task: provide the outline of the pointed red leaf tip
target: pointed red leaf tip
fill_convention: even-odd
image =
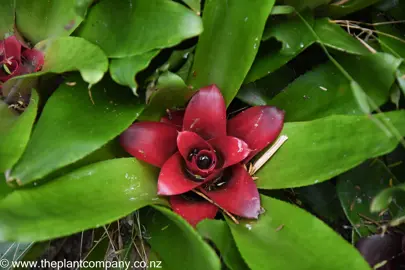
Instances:
[[[227,167],[238,163],[242,161],[249,155],[251,151],[248,146],[244,141],[232,136],[225,136],[221,137],[218,137],[211,140],[209,142],[211,145],[217,152],[220,157],[223,161],[222,168],[226,168]]]
[[[189,191],[213,179],[217,176],[219,172],[215,171],[206,178],[202,179],[190,180],[194,175],[186,173],[185,162],[179,151],[167,160],[161,169],[158,180],[158,195],[164,195],[168,196],[181,194]]]
[[[186,109],[183,124],[183,130],[196,132],[205,139],[210,139],[212,138],[226,135],[226,106],[222,95],[219,89],[214,85],[210,85],[199,90],[191,99]]]
[[[15,36],[10,36],[4,40],[4,53],[3,57],[5,57],[1,60],[5,60],[11,58],[17,61],[18,62],[20,62],[21,58],[21,51],[22,47],[20,42],[19,42]]]
[[[125,131],[120,135],[120,144],[128,153],[137,158],[155,166],[160,167],[177,151],[176,141],[178,132],[174,126],[168,124],[157,122],[138,122],[133,124]]]
[[[215,218],[218,208],[214,205],[206,201],[194,201],[188,200],[180,196],[170,196],[170,203],[173,210],[187,221],[194,227],[201,221],[205,219],[211,219]]]
[[[182,130],[184,114],[185,114],[185,110],[169,110],[167,116],[163,116],[160,121],[168,124],[172,124],[172,125],[176,126],[177,130],[180,131]]]
[[[284,121],[284,111],[278,109],[278,108],[270,106],[255,106],[243,111],[227,122],[227,129],[228,135],[237,137],[247,143],[249,147],[252,151],[247,158],[246,161],[248,161],[255,155],[266,147],[278,137],[283,127]]]
[[[247,218],[252,218],[257,219],[260,212],[260,198],[258,190],[252,178],[242,165],[238,164],[229,168],[230,172],[229,179],[226,183],[214,190],[210,191],[201,188],[199,189],[220,206],[226,210],[236,215]]]

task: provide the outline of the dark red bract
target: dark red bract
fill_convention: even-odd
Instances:
[[[214,84],[201,89],[192,97],[185,110],[171,112],[168,117],[163,117],[160,122],[138,122],[129,127],[121,136],[120,141],[125,150],[135,157],[156,166],[161,168],[158,181],[158,195],[170,196],[170,201],[172,209],[194,226],[204,218],[214,218],[218,210],[217,205],[231,213],[246,218],[257,218],[260,212],[260,197],[254,181],[242,164],[248,161],[277,138],[283,127],[284,112],[274,107],[268,106],[261,106],[249,108],[227,121],[226,116],[226,107],[222,94]],[[200,200],[194,196],[189,196],[191,190],[197,190],[211,199],[216,205],[212,204],[206,200]]]
[[[44,58],[43,53],[37,50],[23,47],[21,43],[17,39],[15,36],[10,36],[4,40],[0,41],[0,82],[4,83],[11,78],[16,76],[38,71],[44,63]]]

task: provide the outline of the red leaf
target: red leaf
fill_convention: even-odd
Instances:
[[[157,122],[137,122],[132,125],[125,131],[124,131],[120,137],[120,142],[123,148],[129,153],[135,157],[155,166],[160,167],[177,151],[176,141],[178,133],[175,127],[168,124]]]
[[[251,152],[247,144],[243,141],[235,137],[229,136],[224,136],[222,137],[218,137],[211,140],[209,142],[211,145],[217,152],[223,160],[222,168],[224,168],[238,163],[244,160],[249,154]]]
[[[183,124],[183,130],[196,132],[205,139],[210,139],[212,138],[226,135],[226,109],[224,100],[222,95],[218,88],[214,85],[212,85],[201,89],[192,97],[186,109]]]
[[[252,178],[242,165],[238,164],[229,168],[226,172],[230,174],[227,182],[213,191],[208,191],[201,188],[199,189],[220,206],[226,210],[236,215],[247,218],[257,218],[260,213],[260,198],[258,190]]]
[[[185,162],[183,158],[179,152],[177,152],[164,164],[160,172],[158,183],[158,195],[168,195],[166,196],[182,194],[189,191],[203,184],[204,183],[213,179],[218,175],[218,171],[213,172],[209,177],[201,179],[191,180],[192,175],[187,174],[185,166]]]
[[[275,107],[267,106],[255,106],[243,111],[227,122],[227,129],[228,135],[238,137],[248,144],[249,147],[252,151],[246,160],[247,161],[274,141],[279,135],[283,127],[284,119],[284,112]]]
[[[193,201],[184,199],[182,196],[171,196],[170,199],[170,203],[174,212],[175,212],[181,216],[190,223],[194,227],[201,221],[205,219],[213,219],[216,215],[218,208],[214,205],[206,201]]]

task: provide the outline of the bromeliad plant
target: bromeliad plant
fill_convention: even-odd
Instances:
[[[277,138],[283,127],[284,112],[274,107],[268,106],[256,106],[243,111],[231,119],[227,121],[225,103],[220,91],[214,84],[201,89],[192,97],[185,111],[171,111],[167,117],[163,117],[160,122],[139,122],[135,123],[121,135],[120,141],[125,150],[135,157],[161,168],[157,185],[159,195],[170,196],[170,203],[173,210],[194,226],[205,218],[214,218],[217,213],[218,207],[238,216],[257,219],[261,210],[259,193],[252,177],[243,165]],[[193,193],[205,198],[196,198]]]
[[[0,62],[1,66],[0,73],[0,81],[2,84],[11,78],[16,76],[39,71],[44,63],[44,57],[43,53],[35,49],[31,49],[27,47],[23,44],[14,36],[9,37],[0,41]]]
[[[404,268],[405,204],[404,168],[405,147],[404,76],[405,1],[377,0],[323,1],[271,0],[65,0],[3,0],[0,13],[0,262],[38,257],[40,248],[60,250],[58,255],[46,259],[91,260],[162,260],[164,269],[254,269],[355,269],[359,270]],[[64,243],[84,243],[75,249],[61,247],[52,241],[62,237]]]

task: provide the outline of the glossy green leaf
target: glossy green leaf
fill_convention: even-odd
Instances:
[[[8,184],[7,186],[6,179],[4,173],[0,173],[0,200],[8,194],[12,192],[13,190]]]
[[[36,45],[36,49],[44,52],[45,62],[43,67],[40,72],[33,73],[15,77],[9,80],[2,86],[6,93],[15,85],[35,77],[50,73],[61,73],[79,70],[84,81],[88,82],[91,85],[95,84],[101,80],[104,74],[108,69],[108,59],[102,50],[97,46],[89,42],[82,38],[76,37],[60,37],[60,38],[45,40]]]
[[[228,105],[235,96],[252,64],[257,52],[267,18],[274,4],[274,0],[260,0],[256,1],[244,0],[235,1],[219,0],[206,0],[205,5],[203,19],[204,31],[199,40],[196,51],[193,68],[189,78],[189,82],[196,90],[210,84],[216,84],[221,90]]]
[[[194,54],[189,54],[186,61],[183,66],[181,66],[179,70],[176,73],[179,77],[183,79],[183,81],[187,81],[188,78],[191,72],[192,67],[194,59]]]
[[[248,267],[242,258],[239,252],[233,239],[232,235],[228,226],[225,221],[219,220],[214,220],[206,219],[197,224],[197,229],[201,236],[206,239],[212,241],[219,250],[224,261],[228,268],[232,270],[238,270],[236,269],[244,270],[248,269]]]
[[[75,12],[80,16],[83,18],[86,16],[88,7],[92,4],[94,0],[75,0]]]
[[[319,39],[317,42],[322,43],[327,46],[331,48],[353,54],[357,54],[362,55],[370,53],[366,47],[359,41],[349,34],[338,25],[332,22],[327,18],[323,18],[315,21],[314,27],[313,28],[317,35]]]
[[[272,49],[268,50],[263,44],[259,52],[258,56],[255,60],[245,80],[245,83],[251,82],[263,77],[268,74],[273,72],[291,60],[315,42],[321,43],[326,46],[331,48],[353,54],[368,54],[369,52],[362,44],[351,36],[339,26],[330,22],[328,18],[319,19],[315,21],[310,13],[303,13],[301,18],[296,12],[285,18],[279,19],[275,19],[271,22],[263,35],[263,40],[268,40],[274,38],[279,41],[282,45],[281,49],[277,50]],[[317,36],[314,35],[308,25],[313,29]]]
[[[265,41],[274,38],[281,42],[282,42],[282,47],[280,52],[284,54],[295,54],[296,51],[313,42],[314,38],[312,34],[299,16],[295,12],[289,16],[281,17],[271,17],[269,22],[263,34],[262,40]],[[303,14],[303,15],[311,26],[314,24],[314,20],[312,14],[307,12]]]
[[[23,36],[29,40],[34,44],[46,39],[70,35],[84,19],[76,13],[76,0],[38,0],[34,1],[28,0],[18,0],[16,3],[16,26]]]
[[[279,49],[270,49],[266,48],[266,43],[262,43],[258,54],[243,83],[247,83],[255,81],[273,72],[288,62],[315,42],[315,38],[308,28],[297,15],[294,13],[285,18],[281,19],[271,17],[269,25],[265,30],[263,37],[264,41],[274,38],[281,43],[282,47]],[[307,13],[304,15],[311,24],[313,24],[313,16]]]
[[[360,10],[372,5],[376,3],[381,0],[351,0],[349,1],[339,1],[335,3],[330,4],[328,7],[328,12],[330,16],[335,17],[341,17]]]
[[[110,69],[110,74],[114,81],[119,84],[131,87],[135,93],[138,85],[135,79],[136,74],[141,71],[145,69],[149,65],[152,60],[159,52],[157,49],[153,51],[147,52],[142,54],[123,58],[113,59],[111,60]]]
[[[94,45],[82,38],[76,37],[63,37],[61,38],[46,40],[37,44],[37,48],[45,52],[45,63],[39,75],[50,72],[55,73],[63,73],[69,71],[79,70],[84,81],[88,82],[90,84],[94,84],[100,81],[108,68],[108,60],[105,54],[99,47]]]
[[[161,75],[158,80],[156,86],[155,90],[151,95],[150,99],[149,104],[146,105],[145,109],[142,113],[139,118],[141,120],[154,121],[158,121],[164,115],[166,115],[166,110],[178,107],[183,107],[191,97],[195,91],[190,90],[179,76],[175,74],[170,72],[166,72]]]
[[[405,199],[405,184],[403,184],[390,188],[388,188],[379,193],[373,200],[371,206],[371,211],[374,212],[378,212],[388,208],[391,203],[395,203],[402,202],[402,206],[404,208],[405,208],[405,204],[403,204],[405,202],[404,197]]]
[[[380,44],[383,51],[390,53],[397,57],[401,58],[405,58],[405,41],[403,38],[403,34],[400,28],[394,24],[390,24],[389,21],[385,21],[382,16],[380,17],[374,14],[374,22],[376,23],[375,27],[378,32],[378,40]]]
[[[327,269],[331,270],[352,269],[362,269],[366,270],[370,269],[368,265],[354,247],[339,236],[329,227],[321,221],[299,208],[288,203],[264,196],[261,196],[261,202],[266,212],[260,216],[258,221],[243,221],[238,225],[228,221],[236,243],[242,256],[252,270],[259,269]]]
[[[194,11],[198,14],[200,13],[201,5],[201,0],[181,0]]]
[[[378,40],[381,46],[382,50],[391,54],[399,58],[405,58],[405,40],[402,39],[403,35],[399,28],[394,24],[390,25],[388,21],[383,20],[383,16],[379,17],[376,15],[374,15],[374,22],[376,23],[375,28],[379,31],[378,36]],[[398,70],[396,75],[397,77],[398,84],[404,94],[405,94],[405,69],[403,68]]]
[[[159,69],[159,71],[169,71],[167,70],[174,71],[179,70],[187,61],[190,57],[195,49],[195,46],[193,46],[188,48],[179,50],[174,50],[171,54],[169,58],[166,63],[162,65]]]
[[[191,225],[190,225],[182,218],[168,209],[161,207],[155,207],[158,211],[149,209],[150,212],[146,213],[141,221],[144,225],[146,229],[147,239],[153,250],[157,252],[167,267],[165,269],[190,269],[191,265],[194,270],[204,270],[209,269],[216,270],[220,270],[220,262],[215,252],[208,244],[204,242],[202,238]]]
[[[353,93],[355,99],[357,103],[360,110],[365,114],[370,114],[372,111],[370,104],[368,100],[368,96],[367,95],[361,86],[355,81],[351,81],[350,83],[350,87]]]
[[[311,9],[313,9],[324,4],[326,4],[332,1],[333,0],[311,0],[307,1],[299,0],[284,0],[283,3],[287,4],[294,7],[298,10]]]
[[[398,139],[387,130],[377,125],[375,121],[385,121],[396,127],[398,133],[405,136],[405,111],[396,111],[370,117],[366,116],[331,116],[311,121],[286,123],[281,134],[286,135],[290,138],[263,167],[257,174],[258,178],[257,183],[258,187],[264,189],[278,189],[304,186],[328,180],[358,165],[367,159],[375,157],[391,152],[398,145]]]
[[[294,12],[295,12],[295,8],[291,6],[285,5],[276,5],[272,7],[271,14],[272,16],[277,15],[283,15],[290,14]]]
[[[157,170],[132,158],[123,158],[100,162],[82,168],[38,187],[26,189],[20,189],[10,194],[0,202],[0,241],[40,241],[68,235],[88,229],[101,226],[121,218],[146,205],[165,202],[157,196],[156,182],[157,176]]]
[[[246,103],[250,105],[255,106],[265,105],[291,83],[296,77],[296,72],[291,68],[285,65],[277,70],[262,78],[246,84],[243,84],[241,88],[238,93],[237,97]]]
[[[396,74],[397,78],[397,81],[399,86],[404,94],[405,96],[405,74],[403,74],[399,71],[398,70]]]
[[[78,35],[100,46],[106,53],[110,57],[126,57],[145,53],[154,49],[170,47],[179,43],[183,40],[199,35],[203,29],[200,17],[193,12],[182,5],[173,1],[161,0],[130,0],[126,1],[104,0],[92,7],[85,22],[81,28]]]
[[[339,176],[337,184],[337,190],[341,204],[348,219],[357,233],[362,237],[368,236],[371,233],[375,232],[375,228],[367,222],[370,220],[381,221],[385,218],[377,213],[370,213],[370,204],[374,197],[382,190],[389,187],[390,183],[396,183],[396,179],[382,161],[378,160],[373,160],[364,163],[361,165]]]
[[[286,121],[304,121],[336,114],[363,114],[365,109],[369,110],[368,97],[378,106],[382,105],[389,99],[390,89],[395,80],[395,72],[402,60],[396,58],[389,54],[380,53],[364,56],[359,56],[343,55],[337,58],[338,61],[343,67],[356,81],[361,86],[360,90],[364,90],[364,95],[362,91],[357,91],[363,98],[364,106],[360,107],[358,102],[360,99],[356,99],[353,93],[350,83],[338,69],[330,62],[321,65],[301,76],[288,86],[278,95],[274,99],[268,100],[268,104],[276,106],[286,111]],[[370,80],[370,74],[373,74],[373,80]]]
[[[14,17],[15,11],[15,0],[2,0],[2,5],[0,11],[0,40],[1,40],[12,33],[13,33],[13,29],[15,16]]]
[[[39,100],[38,95],[35,90],[33,90],[31,99],[29,105],[21,115],[14,114],[7,104],[1,101],[0,102],[0,174],[11,168],[17,161],[23,153],[30,138],[32,127],[36,118]]]
[[[0,244],[0,261],[2,262],[1,267],[4,270],[14,269],[12,266],[12,262],[17,262],[23,259],[24,256],[34,243],[29,243],[7,242],[3,242],[1,243]],[[9,265],[4,264],[6,260]]]
[[[390,209],[394,207],[396,211],[394,214],[390,223],[391,226],[397,226],[405,223],[405,185],[403,184],[384,190],[377,195],[372,202],[371,207],[371,211],[378,212],[390,208]]]
[[[85,166],[95,163],[103,161],[120,157],[131,157],[121,146],[118,137],[104,145],[102,147],[87,155],[83,158],[71,164],[61,168],[49,174],[44,178],[43,178],[39,184],[58,178],[78,169]],[[34,186],[38,184],[37,182],[34,182]]]
[[[41,178],[58,169],[77,161],[101,147],[125,130],[137,117],[142,110],[142,106],[137,104],[137,100],[128,88],[121,88],[107,79],[91,89],[91,98],[89,95],[86,84],[77,76],[71,76],[66,80],[77,84],[73,86],[62,84],[50,98],[47,103],[35,128],[30,141],[23,155],[11,172],[9,181],[16,180],[20,184],[25,184]]]

